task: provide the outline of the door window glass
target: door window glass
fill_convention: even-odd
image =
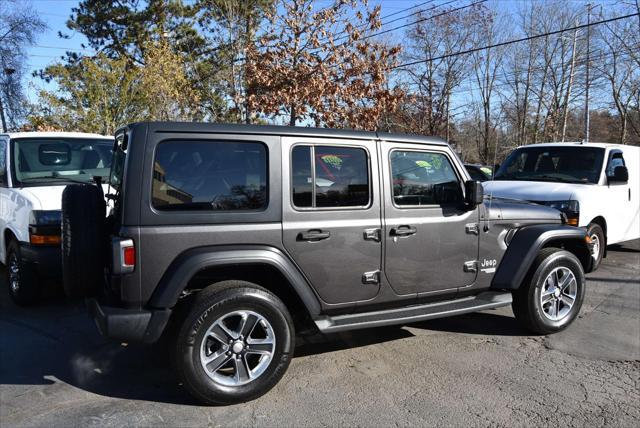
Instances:
[[[4,176],[5,175],[6,163],[6,153],[7,141],[4,139],[0,138],[0,176]]]
[[[461,187],[454,169],[449,160],[444,154],[413,151],[392,151],[391,156],[391,168],[393,184],[393,193],[394,203],[399,206],[443,205],[448,204],[459,204],[463,199]]]
[[[369,165],[366,151],[361,148],[330,146],[295,146],[292,152],[292,188],[293,202],[295,206],[304,208],[313,207],[323,208],[328,207],[361,207],[369,205],[370,195]],[[316,167],[312,167],[312,160]]]
[[[158,146],[154,164],[152,194],[153,206],[159,210],[211,210],[216,211],[239,210],[256,210],[265,208],[267,204],[267,155],[265,146],[261,143],[249,142],[203,141],[176,141],[161,142]]]

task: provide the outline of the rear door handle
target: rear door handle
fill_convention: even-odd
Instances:
[[[312,229],[314,230],[309,230],[305,232],[298,233],[298,240],[305,241],[318,241],[330,238],[330,231],[323,231],[319,229]]]
[[[409,236],[415,234],[417,231],[417,229],[413,227],[406,225],[402,225],[404,226],[399,226],[396,228],[391,229],[391,233],[390,231],[391,236]]]

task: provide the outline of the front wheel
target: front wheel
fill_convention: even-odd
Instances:
[[[9,289],[9,293],[13,301],[17,304],[23,306],[29,305],[35,303],[39,296],[40,291],[36,273],[29,269],[22,259],[19,243],[12,239],[7,248],[7,264],[6,268],[7,274],[7,282]]]
[[[585,276],[583,268],[579,260],[570,252],[556,248],[546,248],[541,250],[524,282],[514,294],[512,307],[517,320],[527,329],[538,334],[548,334],[560,331],[566,328],[577,316],[583,303],[585,292]]]
[[[262,287],[243,281],[224,281],[207,287],[196,296],[178,330],[174,349],[176,368],[185,386],[195,397],[208,404],[229,404],[247,401],[259,397],[271,389],[283,376],[291,360],[294,348],[294,329],[292,320],[285,306],[280,299]]]
[[[592,243],[592,253],[593,263],[592,270],[596,270],[601,262],[604,255],[606,244],[606,240],[603,229],[599,224],[595,223],[590,223],[587,228],[587,233]]]

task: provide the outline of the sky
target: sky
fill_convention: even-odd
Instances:
[[[27,95],[31,101],[35,101],[36,95],[39,88],[53,89],[38,78],[31,77],[32,72],[39,70],[59,59],[68,50],[93,54],[92,50],[80,46],[87,41],[83,35],[69,30],[65,24],[72,12],[72,8],[78,5],[78,0],[17,0],[26,5],[30,4],[47,25],[48,29],[38,37],[36,44],[27,50],[28,58],[28,71],[25,75]],[[369,0],[369,6],[381,5],[381,16],[383,22],[400,18],[418,10],[417,8],[405,11],[403,10],[425,3],[425,0]],[[508,12],[514,12],[522,1],[530,0],[489,0],[495,5]],[[427,9],[437,4],[445,4],[449,7],[463,6],[474,0],[432,0],[433,4],[423,5]],[[402,29],[384,36],[395,42],[402,42]],[[455,105],[461,105],[469,102],[470,94],[466,94],[451,102]],[[331,4],[334,0],[317,0],[318,7],[322,7]],[[402,20],[389,25],[393,27],[406,23]],[[70,38],[62,39],[57,36],[60,31]],[[586,0],[572,0],[582,3],[586,4]],[[182,0],[186,3],[193,3],[194,0]]]

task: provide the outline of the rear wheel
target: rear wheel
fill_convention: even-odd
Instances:
[[[37,274],[30,269],[24,262],[22,258],[19,243],[15,240],[11,240],[7,248],[7,264],[6,268],[7,274],[7,282],[10,296],[16,304],[24,306],[32,304],[37,301],[40,292]]]
[[[294,329],[292,320],[284,304],[272,293],[254,284],[242,281],[224,281],[211,285],[196,296],[178,329],[174,347],[176,368],[185,386],[195,397],[208,404],[229,404],[247,401],[259,397],[271,389],[281,379],[289,365],[294,350]]]
[[[104,258],[105,246],[104,242],[105,216],[106,208],[102,192],[97,186],[73,184],[66,187],[62,196],[62,261],[63,281],[65,292],[69,297],[85,297],[95,295],[98,288],[104,278]]]
[[[548,334],[563,330],[573,321],[578,314],[584,298],[585,288],[585,278],[583,269],[579,260],[570,252],[556,248],[546,248],[541,250],[521,287],[514,293],[513,310],[518,321],[527,329],[538,334]]]
[[[599,224],[595,223],[590,223],[587,228],[587,233],[591,240],[593,246],[592,249],[593,266],[592,268],[593,270],[597,269],[604,255],[606,244],[604,232],[602,228]]]

